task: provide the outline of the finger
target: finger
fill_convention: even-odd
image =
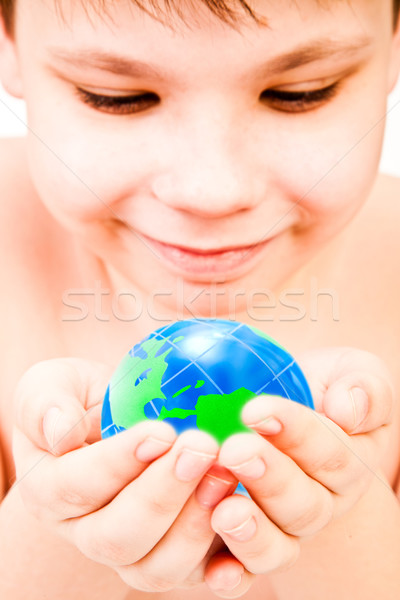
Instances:
[[[87,440],[100,439],[99,416],[99,407],[102,401],[108,378],[108,368],[103,365],[88,361],[69,359],[57,359],[37,364],[24,374],[18,386],[16,394],[16,423],[20,430],[39,447],[54,454],[59,455],[79,447]],[[93,431],[96,425],[97,432]]]
[[[63,527],[67,528],[67,532],[84,554],[93,560],[112,566],[130,565],[144,557],[159,541],[172,525],[201,479],[216,460],[218,445],[212,437],[198,430],[190,430],[180,435],[171,450],[153,463],[135,480],[127,486],[105,507],[80,519],[73,519],[63,523]]]
[[[21,433],[16,433],[14,445],[14,453],[18,467],[16,485],[21,485],[21,490],[29,505],[43,518],[60,520],[84,515],[99,509],[108,503],[127,485],[142,473],[149,463],[169,450],[177,437],[173,429],[165,423],[147,421],[117,435],[68,453],[60,457],[55,457],[36,447]]]
[[[390,384],[382,378],[362,372],[355,372],[350,375],[344,376],[329,387],[323,400],[323,406],[325,414],[345,431],[352,434],[370,432],[391,422],[394,408],[394,396]]]
[[[332,518],[334,507],[334,497],[326,488],[309,476],[291,459],[259,436],[248,434],[238,434],[230,438],[223,444],[219,457],[219,462],[232,471],[240,480],[257,504],[269,518],[283,531],[289,534],[299,536],[306,536],[313,535],[324,527]]]
[[[299,360],[311,386],[316,409],[325,414],[345,431],[349,433],[359,433],[371,431],[391,422],[394,409],[394,396],[390,373],[384,363],[376,356],[368,352],[344,348],[334,348],[321,351],[314,351],[306,354]]]
[[[242,416],[245,423],[259,433],[267,437],[274,446],[288,456],[308,475],[336,494],[345,495],[357,489],[361,492],[370,481],[372,476],[373,465],[368,454],[366,440],[353,440],[338,426],[329,419],[299,404],[283,398],[272,396],[260,397],[249,402],[243,409]],[[271,422],[274,428],[272,436],[270,432]]]
[[[221,537],[231,552],[249,572],[256,574],[266,573],[291,566],[297,560],[299,552],[299,544],[296,538],[281,531],[275,524],[271,522],[257,505],[250,499],[239,495],[235,495],[224,499],[214,510],[212,517],[212,527]]]
[[[216,596],[229,599],[233,598],[237,598],[245,594],[250,588],[254,579],[254,575],[248,572],[238,560],[228,552],[224,551],[218,553],[212,557],[206,567],[205,574],[205,581],[209,588]]]
[[[204,582],[204,564],[202,573],[197,567],[206,556],[215,537],[215,533],[211,527],[211,514],[214,506],[235,489],[237,482],[235,477],[219,468],[212,467],[200,484],[205,480],[212,479],[211,489],[205,495],[197,490],[188,500],[171,527],[151,551],[147,555],[132,566],[122,567],[118,572],[125,582],[136,589],[148,592],[164,592],[177,587],[189,587]]]

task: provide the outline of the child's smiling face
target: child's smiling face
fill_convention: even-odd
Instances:
[[[77,234],[116,272],[148,291],[155,288],[172,289],[180,277],[191,285],[237,280],[234,285],[276,288],[284,282],[351,218],[364,201],[375,176],[384,128],[386,97],[396,78],[399,51],[394,42],[391,0],[359,0],[319,3],[315,0],[290,1],[256,0],[254,8],[269,21],[267,27],[246,19],[232,28],[213,17],[203,6],[193,22],[188,11],[186,25],[175,16],[172,30],[146,15],[128,1],[111,3],[106,17],[69,0],[62,1],[64,20],[55,12],[53,0],[19,0],[16,36],[22,91],[27,101],[29,124],[29,157],[32,174],[41,198],[62,223]]]

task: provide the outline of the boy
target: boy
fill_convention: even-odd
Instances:
[[[395,494],[400,457],[399,408],[399,321],[397,295],[399,243],[397,231],[399,183],[376,175],[383,133],[386,99],[397,78],[400,61],[399,5],[388,0],[245,2],[152,3],[3,0],[0,77],[10,93],[26,98],[30,131],[25,142],[3,142],[1,153],[3,323],[1,416],[4,495],[0,513],[1,598],[141,599],[157,592],[167,599],[243,596],[253,599],[397,598],[400,591],[400,510]],[[317,412],[274,398],[255,399],[244,408],[243,418],[257,433],[231,437],[220,450],[206,434],[187,432],[177,439],[168,426],[149,422],[108,440],[99,441],[99,408],[110,371],[129,347],[157,325],[192,315],[231,318],[257,324],[299,357],[312,387]],[[305,308],[294,314],[288,297],[301,294]],[[253,497],[231,496],[238,478]],[[10,404],[17,388],[15,417]]]

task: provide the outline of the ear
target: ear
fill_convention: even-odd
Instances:
[[[388,94],[392,91],[396,84],[398,80],[400,71],[400,15],[399,13],[397,20],[396,28],[393,35],[391,53],[389,70],[388,89]]]
[[[20,76],[20,71],[17,50],[15,41],[10,34],[6,31],[3,18],[0,10],[0,81],[6,91],[13,96],[19,98],[23,98],[23,91],[22,80]]]

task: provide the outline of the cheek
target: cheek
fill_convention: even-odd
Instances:
[[[71,220],[88,221],[116,218],[119,204],[146,186],[146,171],[140,159],[135,159],[135,155],[141,157],[139,152],[129,152],[126,141],[115,136],[94,134],[86,126],[84,136],[79,127],[75,127],[70,119],[68,131],[59,122],[47,127],[47,134],[40,138],[31,135],[28,141],[28,152],[30,168],[35,185],[42,200],[56,217]]]
[[[28,156],[32,178],[40,196],[51,212],[58,218],[86,221],[98,219],[116,218],[113,212],[117,211],[118,203],[132,197],[146,188],[150,172],[157,160],[149,160],[151,148],[155,146],[153,137],[144,125],[133,124],[128,120],[96,115],[66,95],[62,86],[56,87],[54,83],[38,76],[38,86],[31,83],[27,96],[29,133],[28,138]]]
[[[286,196],[290,198],[292,203],[302,207],[309,219],[304,220],[306,224],[318,224],[322,236],[332,231],[332,233],[351,218],[363,204],[374,182],[379,164],[384,132],[384,122],[376,120],[372,126],[364,120],[364,127],[344,126],[342,121],[340,128],[327,127],[318,132],[311,133],[306,137],[308,144],[301,143],[293,136],[292,143],[283,148],[279,163],[286,165],[284,169],[277,167],[276,172]]]

